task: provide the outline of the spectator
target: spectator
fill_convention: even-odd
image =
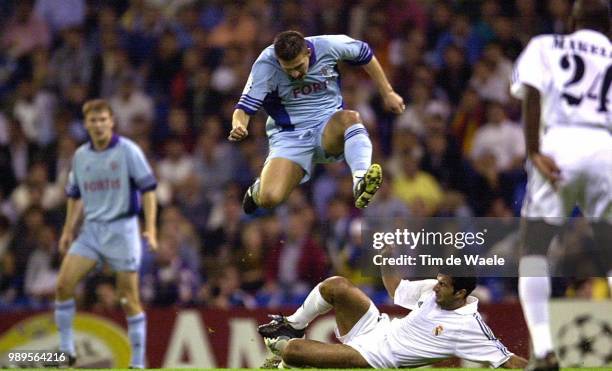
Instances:
[[[444,53],[447,47],[451,45],[459,46],[465,50],[467,59],[470,65],[472,65],[479,59],[483,46],[483,42],[478,35],[472,28],[467,15],[462,14],[458,14],[452,21],[450,29],[448,32],[441,34],[436,44],[435,51],[435,58],[434,60],[435,66],[439,67],[443,66]]]
[[[51,58],[50,65],[52,71],[53,83],[63,97],[68,97],[70,87],[77,83],[86,86],[91,82],[92,72],[92,54],[85,42],[84,35],[84,31],[80,28],[75,26],[66,29],[62,31],[62,43],[60,48],[56,49]]]
[[[399,173],[395,176],[392,182],[393,193],[395,197],[399,198],[410,208],[414,211],[418,210],[423,213],[421,216],[431,216],[435,214],[442,200],[442,190],[439,184],[434,177],[419,168],[419,164],[420,158],[407,153],[403,160],[402,166]]]
[[[6,145],[0,146],[0,173],[2,180],[0,184],[2,188],[2,192],[5,196],[10,194],[18,184],[26,179],[29,167],[36,158],[39,148],[34,144],[28,142],[24,133],[21,125],[18,121],[11,119],[8,126],[8,141]]]
[[[436,83],[444,90],[450,102],[454,105],[461,105],[461,100],[467,86],[471,73],[471,68],[467,60],[463,49],[455,45],[449,45],[444,52],[444,64],[441,70],[439,71]]]
[[[18,59],[31,53],[38,48],[45,49],[49,47],[51,40],[51,35],[46,23],[33,11],[34,4],[33,0],[24,0],[18,2],[14,10],[14,13],[5,26],[1,45],[11,57]]]
[[[485,111],[484,106],[477,93],[474,89],[468,87],[463,94],[454,116],[451,121],[450,131],[457,141],[463,155],[465,156],[472,151],[473,140],[475,132],[484,124],[485,116]]]
[[[417,82],[412,85],[411,91],[410,102],[403,113],[396,119],[395,127],[409,129],[421,138],[425,133],[426,120],[428,115],[436,114],[446,118],[449,114],[448,106],[442,101],[434,99],[432,96],[430,87],[422,83]]]
[[[69,28],[82,26],[85,21],[86,5],[84,0],[69,0],[58,2],[51,0],[36,0],[35,7],[35,11],[37,15],[44,19],[51,29],[54,34],[59,33]]]
[[[523,138],[523,131],[517,123],[509,121],[505,114],[503,106],[496,102],[490,102],[487,109],[487,123],[476,131],[473,144],[471,156],[473,160],[487,153],[493,154],[496,166],[495,165],[496,172],[503,172],[522,167],[525,156],[525,146]]]
[[[147,267],[143,267],[142,290],[143,301],[162,306],[181,305],[185,305],[195,302],[197,291],[200,285],[201,278],[198,271],[194,270],[179,254],[179,248],[180,242],[174,237],[166,235],[162,235],[159,242],[159,250],[152,265]]]
[[[266,262],[266,279],[268,283],[276,282],[291,295],[298,295],[306,293],[307,288],[313,286],[319,279],[327,274],[327,261],[325,252],[311,237],[311,226],[305,223],[305,214],[300,210],[291,210],[289,217],[285,239],[279,242],[268,252]]]
[[[114,115],[116,119],[117,131],[125,135],[131,135],[136,129],[133,125],[135,117],[141,117],[148,122],[154,120],[154,111],[153,100],[145,93],[141,89],[137,88],[136,82],[134,76],[125,76],[120,83],[119,88],[111,97],[109,101],[112,107]]]
[[[12,206],[17,216],[21,216],[24,211],[33,206],[40,207],[44,210],[51,210],[56,208],[65,200],[64,189],[60,186],[49,182],[47,165],[42,162],[34,162],[29,169],[27,180],[19,185],[13,192],[10,197]]]
[[[240,273],[241,288],[247,292],[253,294],[263,287],[265,280],[265,254],[267,249],[264,245],[263,234],[260,223],[257,220],[244,226],[242,230],[241,235],[241,247],[235,254],[236,266]]]
[[[17,94],[17,99],[14,105],[13,112],[14,116],[20,123],[26,136],[28,141],[43,147],[51,142],[54,136],[53,129],[53,120],[56,102],[52,94],[43,90],[38,86],[34,85],[32,81],[28,80],[24,80],[18,85]]]
[[[26,265],[24,286],[26,295],[28,295],[36,302],[49,304],[54,297],[57,278],[59,271],[59,260],[57,255],[56,244],[58,237],[50,226],[45,226],[38,231],[36,238],[37,243],[35,248],[30,255]]]

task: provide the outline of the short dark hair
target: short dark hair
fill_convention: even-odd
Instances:
[[[306,41],[303,34],[297,31],[290,30],[279,33],[274,40],[274,50],[277,58],[286,61],[290,61],[294,59],[307,48]]]
[[[453,289],[453,294],[463,289],[467,290],[466,291],[466,297],[472,293],[476,286],[477,282],[477,277],[456,277],[449,275],[452,281]]]

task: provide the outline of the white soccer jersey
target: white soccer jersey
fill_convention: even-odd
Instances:
[[[336,328],[336,337],[343,343],[357,350],[372,367],[383,368],[417,367],[455,356],[464,359],[488,364],[493,367],[499,367],[509,360],[512,355],[500,341],[496,339],[490,328],[486,325],[477,311],[478,299],[469,295],[466,305],[453,311],[441,309],[436,303],[433,288],[437,281],[433,280],[409,281],[403,279],[395,291],[394,304],[413,310],[408,316],[391,320],[386,314],[381,314],[372,302],[369,309],[347,334],[341,336]]]
[[[541,98],[540,137],[540,151],[553,159],[561,171],[560,179],[555,188],[528,160],[527,165],[528,183],[521,213],[524,217],[549,218],[550,223],[562,223],[564,217],[571,215],[577,204],[585,216],[612,221],[612,72],[612,44],[606,36],[593,30],[580,30],[568,35],[544,35],[533,38],[517,61],[513,75],[512,93],[520,99],[524,98],[525,86],[529,85],[539,90]]]
[[[612,74],[612,44],[604,34],[591,30],[582,29],[569,35],[542,35],[533,38],[518,59],[513,73],[511,91],[514,96],[520,99],[524,98],[524,86],[529,85],[539,90],[542,98],[541,122],[544,129],[554,126],[578,126],[603,127],[612,130],[611,118],[612,106],[611,92]]]
[[[489,363],[493,367],[498,367],[507,361],[512,354],[494,335],[490,328],[485,324],[477,310],[478,299],[472,296],[467,297],[467,304],[462,307],[452,311],[442,309],[436,304],[435,295],[432,290],[437,281],[432,279],[419,281],[402,280],[395,292],[394,303],[405,308],[413,310],[408,316],[391,320],[387,341],[395,360],[395,364],[399,367],[423,365],[439,359],[444,359],[454,356],[472,361]]]

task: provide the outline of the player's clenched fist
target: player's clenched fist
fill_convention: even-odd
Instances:
[[[383,100],[385,105],[387,109],[396,114],[400,114],[404,112],[405,108],[405,104],[402,97],[393,91],[392,91],[383,96]]]
[[[233,127],[228,138],[231,141],[240,141],[244,139],[248,134],[248,133],[247,129],[243,126],[239,124]]]

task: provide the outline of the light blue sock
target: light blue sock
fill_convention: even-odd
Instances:
[[[366,129],[363,124],[359,123],[351,126],[345,130],[344,137],[344,154],[346,161],[350,167],[354,184],[361,176],[362,178],[371,164],[372,152],[372,144]]]
[[[73,326],[73,321],[76,310],[76,306],[74,298],[64,301],[55,301],[55,308],[54,312],[55,322],[59,330],[60,336],[60,351],[67,352],[71,355],[75,356],[76,355],[74,343]]]
[[[146,333],[146,316],[144,312],[127,318],[128,328],[128,335],[131,346],[132,354],[130,366],[140,368],[145,368]]]

